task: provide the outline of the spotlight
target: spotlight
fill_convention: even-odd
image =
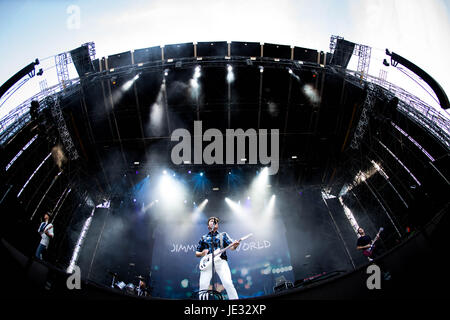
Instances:
[[[260,66],[259,69],[260,73],[263,73],[264,71],[264,67]]]
[[[200,66],[196,66],[195,68],[194,77],[196,79],[200,77],[201,75],[200,70],[201,70]]]
[[[233,69],[231,65],[227,65],[227,71],[228,69],[227,78],[227,82],[230,83],[234,81],[234,76]]]
[[[163,174],[166,175],[167,173],[167,171],[165,170],[163,170]]]
[[[181,183],[175,178],[173,174],[168,175],[166,170],[164,170],[166,173],[163,172],[158,181],[157,190],[158,197],[161,201],[162,206],[163,204],[163,209],[168,210],[172,214],[174,214],[182,209],[182,204],[186,197],[186,191],[182,183]]]
[[[126,91],[130,89],[131,87],[136,81],[139,77],[139,74],[137,74],[130,80],[129,80],[123,85],[121,89],[124,91]]]
[[[203,172],[202,173],[201,171],[200,176],[203,176]]]
[[[250,217],[249,216],[244,208],[240,206],[240,201],[237,203],[227,197],[226,196],[225,201],[232,211],[238,218],[243,219],[246,217]]]
[[[202,201],[198,207],[195,207],[194,211],[191,217],[192,217],[192,220],[195,221],[199,219],[202,212],[208,202],[208,199],[206,199]],[[195,201],[194,204],[195,206]]]
[[[193,77],[190,81],[190,84],[193,89],[197,90],[199,86],[198,79],[201,75],[200,68],[200,66],[196,66],[195,69]]]
[[[293,73],[292,69],[288,68],[288,70],[289,74],[293,74]]]
[[[192,88],[197,89],[198,89],[199,86],[197,80],[195,79],[191,79],[190,82]]]

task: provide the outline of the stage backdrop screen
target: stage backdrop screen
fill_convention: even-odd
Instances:
[[[227,250],[228,261],[232,274],[233,282],[240,298],[254,297],[273,293],[273,289],[277,280],[283,276],[288,281],[294,282],[292,267],[287,243],[285,235],[285,227],[281,219],[274,219],[270,226],[270,230],[256,230],[250,225],[245,225],[238,221],[224,221],[219,224],[219,232],[227,232],[232,239],[236,240],[252,232],[253,236],[242,242],[235,251]],[[200,259],[195,256],[196,247],[202,235],[208,232],[205,222],[192,224],[188,226],[177,223],[160,222],[154,234],[154,245],[151,270],[151,276],[152,296],[173,299],[198,299],[200,269],[198,267]],[[226,292],[221,284],[218,275],[216,275],[217,291],[221,292],[226,300]]]

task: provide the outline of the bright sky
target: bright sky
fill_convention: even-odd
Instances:
[[[174,43],[208,41],[242,41],[274,43],[307,47],[328,52],[330,35],[339,35],[352,42],[368,45],[373,48],[370,73],[375,76],[379,75],[386,48],[403,56],[418,65],[438,81],[450,96],[450,60],[448,56],[450,49],[450,0],[278,0],[274,1],[256,0],[139,0],[132,1],[94,0],[28,0],[0,0],[0,42],[3,46],[0,55],[0,84],[37,57],[42,60],[42,66],[45,70],[54,60],[45,58],[77,47],[84,43],[92,41],[96,44],[97,58],[134,49]],[[21,91],[36,93],[39,89],[38,79],[26,84]],[[54,84],[56,69],[52,68],[44,72],[50,85]],[[394,68],[389,67],[387,80],[397,84]],[[4,115],[8,108],[9,101],[0,110],[0,117]],[[30,96],[22,95],[19,102]],[[79,9],[79,20],[74,16]]]

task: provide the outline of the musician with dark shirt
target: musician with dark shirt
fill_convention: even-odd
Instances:
[[[357,241],[357,250],[368,250],[377,239],[377,237],[373,242],[370,236],[365,234],[365,232],[363,228],[359,227],[358,229],[358,233],[359,237]],[[367,256],[367,257],[369,261],[373,261],[373,259],[381,254],[379,248],[379,246],[374,246],[370,256]],[[381,261],[376,262],[383,271],[382,272],[384,280],[390,280],[391,278],[390,272],[385,270],[386,269],[383,265]]]
[[[210,250],[216,250],[220,248],[223,248],[232,244],[231,250],[235,250],[239,245],[239,240],[233,241],[226,232],[220,233],[218,231],[218,225],[219,219],[216,217],[210,217],[207,222],[209,231],[207,234],[202,236],[198,244],[195,256],[201,258],[213,252]],[[238,295],[232,281],[230,269],[227,260],[226,252],[223,252],[218,260],[214,259],[216,272],[219,276],[222,283],[228,295],[229,299],[238,299]],[[199,290],[200,298],[207,297],[204,291],[208,290],[212,276],[212,266],[200,271]]]
[[[372,240],[370,236],[365,234],[365,233],[364,229],[360,227],[359,229],[358,227],[358,234],[359,236],[357,242],[357,249],[360,250],[364,250],[370,248],[371,244],[372,244]]]
[[[357,242],[357,250],[361,250],[366,251],[370,249],[372,245],[376,240],[376,238],[373,242],[372,239],[369,235],[366,235],[364,229],[360,227],[358,229],[358,234],[359,236]],[[376,248],[378,247],[374,246],[372,251],[367,256],[370,262],[371,261],[377,256]]]

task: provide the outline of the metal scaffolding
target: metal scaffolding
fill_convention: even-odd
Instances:
[[[70,82],[70,78],[68,68],[68,64],[72,62],[71,58],[70,53],[66,52],[59,54],[55,56],[55,63],[58,81],[60,88],[61,91],[71,84]]]
[[[59,98],[60,97],[56,96],[54,102],[50,107],[52,115],[56,122],[61,141],[67,152],[70,159],[75,160],[79,158],[78,153],[74,145],[64,119],[60,106]]]
[[[364,45],[355,43],[353,54],[358,57],[357,70],[359,74],[361,80],[366,80],[369,70],[371,55],[371,47]],[[339,36],[332,35],[330,38],[330,53],[333,54],[336,48],[337,40],[344,40],[344,38]]]
[[[360,145],[360,142],[364,135],[368,126],[370,113],[372,109],[375,102],[376,96],[374,90],[374,86],[372,83],[368,83],[368,88],[366,97],[364,103],[359,122],[358,123],[354,135],[350,144],[351,149],[358,149]]]

